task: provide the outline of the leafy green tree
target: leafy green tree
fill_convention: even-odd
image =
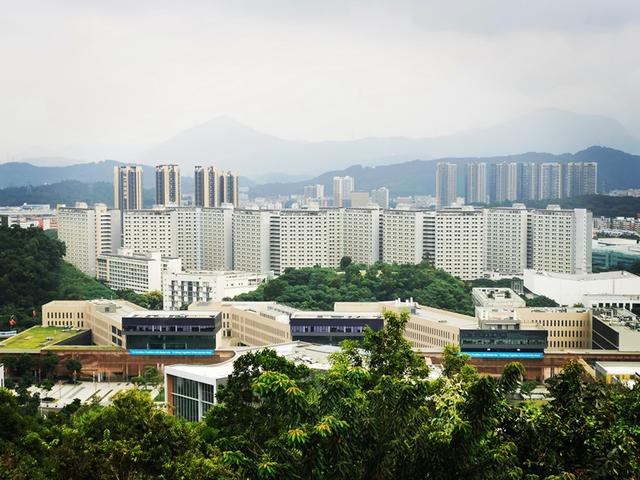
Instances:
[[[531,298],[526,298],[526,303],[527,307],[557,307],[559,304],[552,299],[542,295]]]
[[[340,261],[339,270],[344,271],[352,264],[352,260],[351,257],[347,256],[343,256]]]
[[[82,364],[78,359],[74,358],[69,358],[65,363],[65,367],[71,376],[72,381],[75,383],[77,376],[80,372],[82,368]]]

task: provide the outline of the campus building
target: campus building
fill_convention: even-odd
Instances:
[[[163,309],[168,310],[179,310],[184,306],[197,302],[220,301],[227,297],[231,298],[241,294],[251,292],[266,280],[266,275],[235,271],[187,271],[174,270],[165,272],[162,277]]]
[[[52,301],[43,306],[43,326],[56,326],[91,330],[91,342],[96,345],[121,347],[128,350],[132,354],[157,355],[211,355],[216,347],[216,337],[221,325],[221,317],[219,312],[209,310],[196,312],[150,311],[124,300],[101,300],[80,301]]]
[[[97,259],[97,271],[96,278],[105,283],[113,290],[132,290],[137,293],[143,293],[162,290],[162,278],[164,274],[171,272],[180,272],[182,268],[181,258],[177,257],[163,257],[159,252],[149,252],[145,254],[135,254],[131,250],[122,248],[115,254],[102,254]]]
[[[640,277],[629,272],[622,271],[582,274],[572,274],[556,273],[527,269],[524,273],[524,286],[530,291],[537,295],[542,295],[552,299],[561,305],[575,305],[580,304],[585,305],[585,297],[591,295],[606,296],[610,295],[615,296],[640,295]],[[606,303],[606,299],[599,301]]]
[[[233,357],[227,361],[210,365],[169,365],[164,368],[164,382],[167,402],[170,406],[170,412],[177,417],[192,421],[199,421],[203,419],[205,414],[216,402],[216,396],[220,387],[226,384],[234,368],[234,362],[246,354],[256,352],[262,348],[247,347],[233,348]],[[277,354],[296,364],[302,364],[315,371],[325,371],[329,369],[330,363],[329,356],[340,349],[324,345],[311,345],[300,342],[287,342],[270,346]]]

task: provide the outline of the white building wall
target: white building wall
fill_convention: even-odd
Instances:
[[[380,254],[380,222],[381,214],[378,208],[357,209],[353,208],[344,210],[344,255],[350,257],[354,263],[372,264],[379,260]]]
[[[177,254],[182,260],[184,270],[197,270],[202,268],[202,248],[203,244],[202,217],[202,208],[176,208],[177,216]]]
[[[234,210],[233,215],[233,234],[233,265],[235,270],[249,272],[266,274],[271,270],[270,259],[271,219],[278,212],[251,210]]]
[[[206,208],[202,210],[202,268],[206,270],[231,270],[233,266],[232,220],[233,216],[233,208],[223,208]]]
[[[173,257],[178,257],[178,215],[175,209],[156,209],[152,210],[130,210],[124,212],[124,247],[131,250],[135,253],[160,252],[162,256]]]
[[[524,273],[524,286],[535,294],[547,296],[562,305],[572,306],[583,302],[583,295],[640,295],[640,277],[627,272],[607,272],[595,274],[565,275],[555,275],[551,273],[540,272],[532,269],[527,269]]]
[[[434,265],[461,279],[470,280],[482,277],[486,269],[485,264],[486,253],[485,248],[485,218],[482,210],[465,207],[466,208],[438,211],[435,218],[435,258]]]
[[[521,275],[527,266],[527,211],[522,205],[522,208],[496,208],[484,210],[486,226],[486,271],[502,274]]]
[[[282,210],[280,214],[280,269],[282,273],[288,268],[297,268],[312,267],[317,265],[328,266],[328,239],[327,212],[318,210]]]
[[[78,202],[75,207],[58,207],[58,237],[60,241],[64,242],[66,247],[65,260],[73,265],[84,273],[93,277],[96,277],[96,259],[98,255],[115,252],[120,245],[121,232],[120,221],[120,212],[116,210],[108,210],[105,204],[97,204],[90,209],[85,203]]]
[[[421,262],[423,258],[423,232],[424,212],[413,210],[384,210],[382,214],[383,258],[384,263],[411,264],[416,264]]]

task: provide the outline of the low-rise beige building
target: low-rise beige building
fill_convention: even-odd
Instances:
[[[217,344],[229,346],[258,346],[282,343],[291,341],[291,333],[289,323],[289,315],[299,310],[273,302],[244,302],[212,301],[194,303],[189,306],[189,310],[213,310],[220,311],[222,315],[222,327],[218,335]]]
[[[92,342],[97,345],[114,345],[126,348],[125,338],[122,334],[122,317],[132,313],[147,310],[137,305],[123,300],[75,300],[58,300],[47,303],[42,307],[43,326],[53,326],[90,329],[92,333]]]
[[[538,326],[548,331],[548,349],[590,349],[592,344],[592,311],[584,308],[562,308],[550,307],[548,308],[518,308],[514,310],[515,317],[520,323],[520,329],[531,329]]]

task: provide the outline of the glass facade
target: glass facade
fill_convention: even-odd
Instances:
[[[592,251],[592,266],[594,270],[604,270],[613,268],[617,268],[626,270],[633,266],[636,263],[640,261],[640,255],[631,253],[626,253],[618,251],[598,248],[594,248]]]
[[[334,345],[338,345],[341,341],[348,339],[360,339],[364,337],[364,332],[366,327],[370,327],[374,330],[380,330],[383,326],[383,319],[380,317],[366,318],[328,318],[320,316],[310,316],[306,318],[301,314],[290,318],[290,324],[292,340],[296,340],[314,343]]]
[[[215,336],[221,325],[220,314],[205,317],[201,316],[177,315],[162,316],[154,315],[134,317],[124,317],[122,321],[123,331],[128,349],[141,350],[215,350]]]
[[[543,352],[547,345],[548,332],[544,330],[468,330],[462,329],[460,332],[460,347],[463,352],[480,352],[484,351],[501,352]]]
[[[192,380],[176,377],[171,377],[172,385],[172,397],[171,399],[174,411],[174,415],[179,418],[183,418],[192,421],[200,421],[209,409],[215,402],[215,386],[202,383]]]

